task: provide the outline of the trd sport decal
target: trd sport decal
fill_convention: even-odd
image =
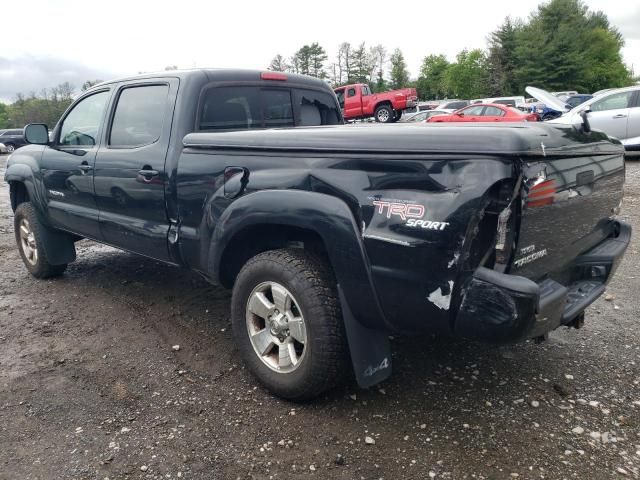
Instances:
[[[414,228],[418,228],[430,230],[444,230],[449,224],[449,222],[442,222],[422,219],[425,215],[425,207],[419,204],[411,203],[401,200],[390,200],[370,197],[375,208],[376,213],[384,216],[389,219],[393,217],[398,217],[405,221],[405,226]]]
[[[373,205],[377,207],[377,213],[384,215],[386,210],[386,218],[391,218],[392,214],[398,216],[403,220],[409,218],[421,218],[425,215],[425,210],[424,206],[418,204],[398,203],[393,203],[388,201],[374,200]]]

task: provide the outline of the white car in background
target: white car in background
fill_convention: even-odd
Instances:
[[[403,117],[400,121],[400,123],[411,123],[424,122],[433,116],[444,115],[452,112],[454,110],[441,110],[438,109],[434,110],[427,110],[412,114],[407,117]]]
[[[8,153],[8,149],[7,148],[3,143],[0,143],[0,154]]]
[[[587,112],[587,118],[591,127],[604,132],[610,136],[618,138],[629,152],[640,152],[640,84],[629,87],[614,89],[600,94],[570,110],[562,100],[543,90],[532,87],[527,87],[527,93],[544,102],[547,106],[566,113],[559,117],[549,121],[553,123],[580,125],[583,121],[580,113]]]

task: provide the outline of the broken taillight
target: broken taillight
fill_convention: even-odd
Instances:
[[[547,180],[530,187],[526,203],[527,207],[538,207],[553,204],[556,191],[555,180]]]

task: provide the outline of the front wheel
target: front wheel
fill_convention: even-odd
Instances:
[[[23,262],[28,270],[34,277],[43,279],[61,275],[66,270],[67,264],[55,265],[51,264],[48,259],[44,247],[45,236],[44,231],[46,228],[39,220],[30,201],[19,204],[15,212],[14,221],[14,227],[16,240]]]
[[[305,251],[297,249],[287,249],[264,252],[250,259],[241,270],[234,285],[232,301],[232,323],[235,337],[240,351],[248,367],[261,383],[278,396],[291,400],[304,400],[312,398],[336,385],[345,371],[348,358],[346,339],[336,292],[335,282],[326,263]]]
[[[393,121],[395,114],[393,109],[388,105],[381,105],[376,108],[374,116],[376,122],[383,123],[389,123]]]

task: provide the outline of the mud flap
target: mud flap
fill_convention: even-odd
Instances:
[[[387,333],[367,328],[355,319],[346,300],[341,287],[338,284],[338,290],[347,338],[351,357],[357,382],[360,387],[367,388],[383,381],[389,377],[392,371],[390,342]]]
[[[40,234],[43,238],[43,244],[42,248],[45,250],[47,259],[52,265],[58,265],[72,263],[76,258],[76,252],[74,243],[72,237],[68,234],[64,232],[54,230],[43,225],[40,230]]]

